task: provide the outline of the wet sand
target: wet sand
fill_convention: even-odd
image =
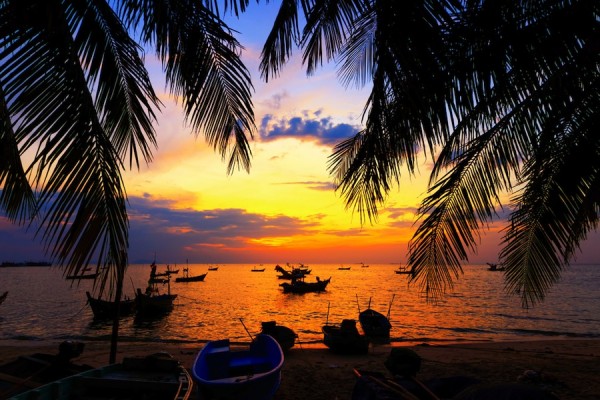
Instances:
[[[600,340],[573,340],[468,343],[441,345],[416,344],[403,346],[415,351],[422,359],[421,368],[417,375],[418,380],[423,381],[434,378],[461,376],[475,378],[486,383],[506,383],[519,381],[548,390],[563,400],[600,400]],[[346,356],[334,354],[324,347],[297,345],[286,354],[283,370],[281,386],[276,395],[275,400],[323,400],[350,399],[356,380],[353,370],[380,372],[391,377],[384,364],[392,347],[388,345],[373,346],[367,355]],[[167,351],[189,369],[202,345],[163,343],[119,343],[117,357],[118,362],[125,356],[138,355],[142,356],[161,351]],[[20,356],[39,352],[57,354],[58,343],[23,342],[0,343],[0,364]],[[99,367],[108,363],[110,345],[105,342],[86,342],[83,354],[75,359],[75,363]]]

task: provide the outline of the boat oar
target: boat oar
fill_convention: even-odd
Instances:
[[[255,339],[249,331],[245,325],[242,318],[239,318],[239,319],[247,333],[251,339],[251,341],[254,341]]]
[[[330,308],[330,300],[328,303],[328,307],[326,319],[326,325],[328,325],[328,319]]]

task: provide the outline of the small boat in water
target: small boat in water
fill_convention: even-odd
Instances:
[[[265,268],[257,268],[255,265],[251,271],[254,272],[264,272],[265,270]]]
[[[253,340],[248,349],[235,350],[231,349],[229,339],[208,342],[198,354],[192,367],[192,376],[198,387],[198,394],[200,399],[256,400],[265,400],[272,399],[281,384],[281,370],[284,360],[283,352],[277,341],[269,335],[259,334]]]
[[[177,277],[174,282],[193,282],[204,281],[205,277],[206,277],[207,273],[202,274],[194,276],[189,276],[189,269],[184,267],[183,271],[184,273],[182,277]]]
[[[122,363],[114,364],[84,372],[61,379],[20,394],[10,400],[28,400],[33,399],[42,400],[92,399],[97,400],[120,399],[171,400],[188,400],[192,394],[194,385],[187,370],[175,359],[165,353],[158,353],[143,357],[125,357]]]
[[[489,265],[488,271],[493,271],[491,272],[500,271],[504,271],[505,269],[505,267],[503,266],[498,266],[498,264],[494,263],[487,263],[488,267]]]
[[[217,271],[219,267],[217,266],[211,266],[207,269],[210,271]]]
[[[94,298],[89,291],[86,291],[87,301],[91,308],[95,318],[102,319],[114,318],[117,313],[117,304],[115,301],[105,300],[98,298]],[[126,298],[120,300],[118,307],[120,316],[127,316],[134,313],[136,303],[134,299],[130,299],[126,297]]]
[[[395,271],[396,274],[413,274],[413,271],[406,266],[399,266]]]
[[[137,288],[135,300],[136,306],[136,315],[144,317],[160,316],[169,312],[173,309],[173,304],[178,295],[170,293],[170,275],[168,275],[165,283],[167,284],[167,293],[161,294],[159,290],[156,275],[156,264],[152,262],[150,277],[144,294],[141,289]]]
[[[272,336],[279,344],[283,351],[285,352],[294,346],[297,335],[292,329],[285,326],[279,325],[276,324],[276,321],[261,322],[261,333]]]
[[[298,279],[292,279],[291,283],[286,282],[279,284],[283,289],[283,293],[291,293],[302,294],[312,292],[323,292],[331,281],[331,277],[325,280],[320,280],[319,276],[316,278],[316,282],[305,282],[304,277]]]
[[[8,291],[6,291],[1,295],[0,296],[0,304],[2,304],[7,297],[8,293]]]

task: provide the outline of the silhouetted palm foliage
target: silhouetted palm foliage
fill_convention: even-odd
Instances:
[[[37,221],[40,233],[53,258],[67,267],[64,274],[79,274],[94,260],[98,267],[123,267],[127,265],[128,227],[125,191],[120,171],[151,161],[156,142],[153,124],[161,104],[154,90],[144,63],[142,46],[153,47],[165,70],[167,85],[183,106],[187,120],[196,134],[202,133],[223,157],[229,157],[228,170],[250,167],[250,153],[247,137],[254,129],[250,76],[239,57],[241,47],[210,2],[186,0],[175,1],[35,0],[0,0],[0,187],[0,204],[11,220],[21,223]],[[107,268],[100,287],[116,278],[119,268]]]
[[[435,161],[429,191],[420,208],[420,223],[409,247],[409,263],[414,271],[413,279],[434,300],[443,294],[462,271],[462,264],[477,247],[480,232],[497,216],[502,192],[511,192],[510,222],[506,229],[500,259],[506,267],[506,288],[520,294],[524,307],[542,300],[589,232],[597,227],[600,201],[600,78],[600,2],[590,0],[488,1],[421,0],[413,1],[381,0],[341,0],[283,1],[279,15],[263,51],[262,74],[265,79],[277,74],[291,54],[293,40],[301,45],[309,75],[324,61],[338,61],[340,78],[348,85],[372,83],[372,91],[365,108],[365,129],[337,146],[330,160],[330,169],[349,208],[359,211],[363,221],[377,219],[378,206],[384,201],[394,183],[398,183],[403,167],[414,174],[418,155],[423,152]],[[298,12],[302,12],[307,24],[300,30]]]

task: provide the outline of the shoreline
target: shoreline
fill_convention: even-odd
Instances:
[[[487,383],[506,383],[522,381],[554,393],[560,400],[600,400],[600,339],[568,339],[561,339],[439,343],[394,343],[390,345],[372,345],[367,355],[338,355],[331,352],[322,344],[296,344],[286,355],[282,373],[281,385],[274,400],[319,399],[350,399],[356,380],[353,370],[377,372],[391,376],[384,363],[392,348],[401,347],[411,349],[420,356],[422,363],[417,378],[421,381],[437,378],[457,376],[471,377]],[[117,363],[125,356],[141,356],[165,350],[190,370],[195,358],[203,343],[119,342],[117,348]],[[39,352],[57,354],[59,341],[41,341],[11,340],[11,344],[0,340],[0,365],[21,356]],[[108,364],[110,343],[106,341],[82,341],[85,345],[83,353],[71,361],[75,363],[99,367]]]

